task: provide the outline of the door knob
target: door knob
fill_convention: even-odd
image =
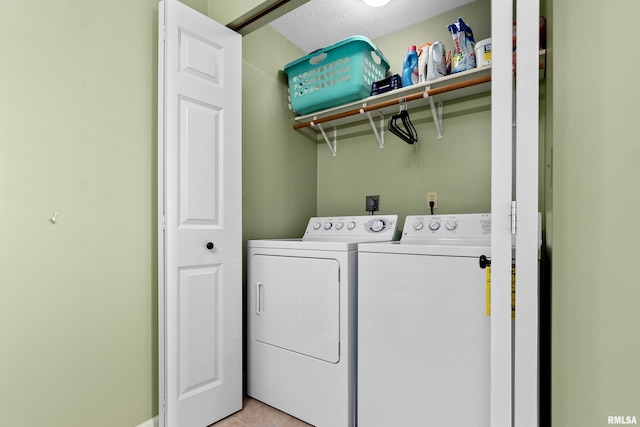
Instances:
[[[484,255],[481,255],[479,258],[479,264],[480,268],[485,269],[486,267],[491,265],[491,259],[490,259]]]
[[[214,248],[214,244],[212,242],[208,242],[206,245],[207,249],[209,249],[210,250]]]

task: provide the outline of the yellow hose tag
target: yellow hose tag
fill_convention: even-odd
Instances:
[[[491,267],[487,265],[486,270],[486,315],[489,316],[491,315],[491,271],[490,273]]]
[[[512,280],[511,284],[512,290],[512,320],[515,320],[516,314],[516,270],[515,266],[512,265]]]

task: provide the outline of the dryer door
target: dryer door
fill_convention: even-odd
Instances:
[[[254,340],[332,363],[338,363],[340,358],[339,313],[340,306],[339,293],[339,262],[334,259],[268,255],[257,254],[252,257],[250,267],[250,282],[248,291],[250,334]]]

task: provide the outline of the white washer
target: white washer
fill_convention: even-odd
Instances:
[[[408,426],[488,427],[490,402],[490,319],[486,313],[486,271],[479,267],[479,256],[490,256],[490,214],[466,214],[438,216],[408,216],[405,221],[402,239],[396,242],[359,245],[358,288],[358,424],[364,427]]]
[[[247,282],[248,320],[248,346],[247,391],[248,395],[301,419],[317,427],[351,427],[355,425],[356,373],[356,350],[357,246],[358,242],[389,241],[394,238],[397,222],[397,215],[311,218],[302,239],[247,241],[248,276]]]

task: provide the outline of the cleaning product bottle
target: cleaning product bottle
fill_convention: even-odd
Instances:
[[[431,45],[431,43],[425,43],[418,48],[418,53],[419,59],[418,63],[419,67],[419,78],[418,82],[421,83],[425,82],[427,80],[426,76],[427,72],[427,66],[429,58],[429,54]]]
[[[418,57],[415,44],[409,47],[403,63],[403,68],[401,80],[402,80],[402,86],[405,87],[410,86],[418,82],[419,77],[418,68]]]
[[[432,45],[429,52],[428,59],[426,76],[426,80],[432,80],[443,77],[447,75],[447,69],[446,50],[442,42],[436,40]]]

